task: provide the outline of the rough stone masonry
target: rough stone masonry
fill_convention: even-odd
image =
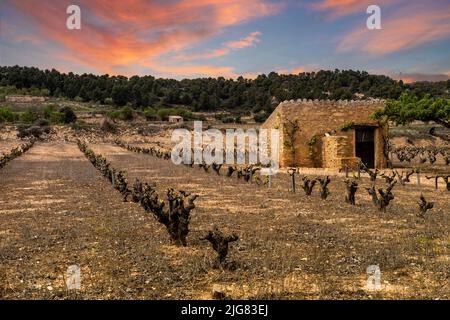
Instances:
[[[381,123],[371,117],[375,111],[384,107],[385,101],[376,99],[355,101],[305,100],[294,100],[282,102],[274,111],[261,128],[266,129],[274,128],[280,130],[280,167],[305,167],[342,168],[346,165],[353,168],[361,161],[372,167],[385,168],[387,164],[387,159],[385,149],[387,141],[388,125]],[[286,142],[289,122],[297,119],[300,127],[295,136],[294,147],[290,147],[291,143]]]

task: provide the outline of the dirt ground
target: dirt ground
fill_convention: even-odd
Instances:
[[[169,161],[130,152],[109,143],[90,143],[90,147],[98,154],[102,154],[118,169],[127,170],[130,184],[136,178],[155,184],[161,197],[169,186],[200,195],[192,215],[187,248],[171,245],[165,228],[137,204],[123,202],[122,197],[96,170],[72,142],[38,142],[35,147],[0,170],[0,299],[210,299],[213,287],[220,286],[230,299],[395,299],[450,299],[450,233],[448,192],[425,185],[421,189],[415,185],[395,186],[394,193],[396,197],[386,214],[379,213],[373,206],[365,189],[371,183],[365,178],[360,182],[356,208],[344,202],[344,185],[341,177],[332,176],[331,196],[325,201],[319,199],[317,188],[311,197],[306,197],[298,184],[296,195],[290,191],[289,177],[281,173],[274,177],[272,188],[261,186],[183,166],[175,166]],[[231,246],[229,258],[239,266],[236,271],[220,270],[210,267],[215,254],[207,242],[199,240],[214,224],[226,233],[236,233],[240,240]],[[67,291],[65,284],[66,269],[71,265],[80,265],[82,286],[80,291]],[[371,265],[380,265],[382,288],[377,291],[368,291],[366,268]],[[424,221],[416,216],[420,192],[436,204]]]
[[[84,299],[137,298],[162,298],[161,293],[167,285],[164,279],[170,276],[169,267],[159,268],[168,264],[167,258],[162,254],[161,249],[165,243],[163,231],[138,207],[122,201],[112,188],[85,158],[74,144],[40,143],[23,156],[13,161],[0,171],[0,298],[5,299],[55,299],[80,298]],[[82,289],[79,293],[67,292],[64,279],[68,265],[80,265],[82,277]]]

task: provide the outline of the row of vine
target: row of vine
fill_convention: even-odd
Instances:
[[[154,186],[136,179],[132,187],[130,189],[126,176],[126,172],[117,170],[111,166],[104,156],[95,154],[88,146],[80,141],[78,141],[78,146],[95,168],[99,170],[104,177],[108,179],[115,189],[121,193],[126,202],[130,196],[133,203],[138,203],[147,212],[152,214],[158,222],[164,225],[172,241],[176,245],[187,246],[187,237],[189,233],[189,225],[191,217],[191,211],[196,208],[194,203],[199,195],[192,195],[184,191],[177,191],[173,188],[168,188],[166,195],[167,204],[158,194]],[[228,253],[228,243],[239,240],[237,235],[225,236],[216,227],[200,240],[208,240],[211,244],[218,255],[214,266],[229,266],[226,257]],[[149,150],[142,153],[152,154],[164,158],[164,154]]]
[[[0,169],[1,169],[6,166],[6,164],[18,157],[19,157],[25,153],[34,146],[35,140],[31,140],[27,142],[18,147],[13,148],[9,153],[5,154],[0,157]]]

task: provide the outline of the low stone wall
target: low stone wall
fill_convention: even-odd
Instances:
[[[353,144],[349,141],[349,137],[345,136],[327,136],[322,139],[322,157],[323,161],[322,163],[324,168],[331,168],[342,169],[346,166],[350,168],[356,168],[359,162],[360,162],[360,158],[353,156]]]
[[[39,96],[29,96],[13,95],[9,95],[11,96],[6,96],[5,99],[6,102],[17,103],[26,103],[39,102],[43,102],[47,101],[47,98]]]

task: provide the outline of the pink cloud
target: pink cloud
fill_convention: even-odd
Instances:
[[[260,38],[262,34],[263,33],[256,31],[258,32],[253,32],[249,35],[248,36],[237,41],[230,42],[226,43],[226,47],[234,49],[240,49],[255,45],[255,44],[261,42]]]
[[[243,78],[253,80],[257,78],[262,73],[246,72],[248,73],[243,73],[242,76]]]
[[[205,53],[193,54],[183,54],[176,57],[175,60],[187,61],[188,60],[208,59],[221,57],[227,55],[234,50],[242,49],[248,47],[253,46],[261,41],[260,38],[262,34],[261,32],[251,32],[248,36],[237,41],[227,42],[223,46],[219,48]]]
[[[411,7],[408,11],[404,10],[393,16],[384,18],[382,24],[382,30],[369,30],[364,26],[347,34],[341,39],[338,47],[338,51],[362,51],[374,55],[381,55],[401,50],[419,46],[436,40],[450,38],[450,5],[447,5],[443,8],[433,8],[421,7],[420,11],[418,7]]]
[[[171,66],[158,64],[151,66],[153,70],[157,71],[165,77],[171,78],[174,77],[183,77],[189,75],[195,77],[219,77],[221,76],[227,78],[237,78],[239,75],[235,73],[234,69],[232,67],[224,66],[205,65],[197,64],[183,65],[179,65]]]
[[[401,80],[405,83],[411,83],[421,81],[435,82],[440,81],[445,81],[450,79],[450,75],[448,74],[435,74],[415,73],[399,73],[395,74],[392,74],[391,77],[396,80]]]
[[[286,68],[278,69],[276,72],[280,74],[284,74],[288,75],[292,74],[293,75],[297,75],[301,73],[307,72],[311,72],[319,70],[318,66],[312,65],[306,65],[302,66],[299,66],[291,68]]]

